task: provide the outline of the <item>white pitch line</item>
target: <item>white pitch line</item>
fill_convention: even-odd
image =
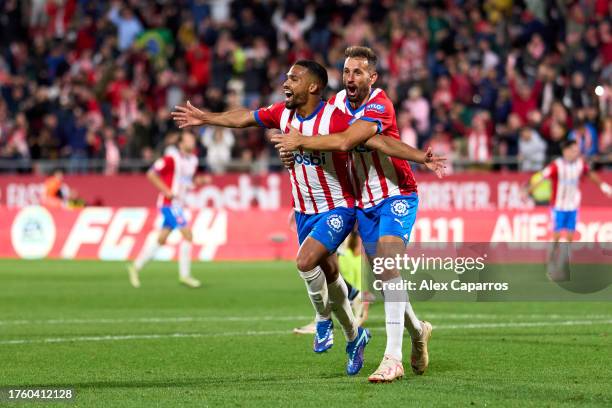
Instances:
[[[112,318],[76,319],[21,320],[0,320],[0,326],[25,325],[63,325],[108,324],[141,323],[178,323],[201,322],[245,322],[268,321],[297,321],[313,319],[313,316],[304,315],[302,316],[195,316],[173,317],[149,317],[120,319]],[[607,319],[612,318],[612,315],[575,315],[545,314],[449,314],[423,313],[423,316],[428,319],[447,319],[452,320],[489,319],[510,318],[519,320],[522,319],[538,319],[542,318],[551,319]],[[384,315],[370,315],[371,319],[384,319]]]
[[[0,345],[46,344],[80,342],[124,341],[135,340],[185,338],[226,337],[245,336],[266,336],[287,335],[291,333],[289,330],[274,330],[272,331],[242,331],[210,333],[179,333],[157,334],[140,334],[118,335],[94,336],[60,337],[56,338],[0,340]],[[474,329],[487,328],[510,328],[533,327],[560,326],[571,326],[592,325],[601,324],[605,325],[612,324],[612,320],[602,320],[598,321],[588,320],[576,320],[574,321],[544,322],[489,323],[457,325],[435,325],[434,328],[438,330]],[[377,331],[384,331],[385,327],[374,327],[370,330]]]
[[[246,321],[296,321],[308,319],[312,319],[313,316],[214,316],[195,317],[193,316],[187,316],[183,317],[149,317],[120,319],[108,318],[86,319],[61,319],[39,320],[8,320],[0,321],[0,326],[5,325],[49,325],[96,324],[110,324],[133,323],[172,323],[195,322],[212,322],[235,321],[239,322]]]

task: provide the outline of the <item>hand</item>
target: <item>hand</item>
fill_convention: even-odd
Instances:
[[[295,162],[293,153],[280,147],[279,152],[280,159],[283,165],[286,169],[290,169],[294,167]]]
[[[442,156],[434,155],[430,146],[425,153],[424,165],[430,170],[436,174],[438,178],[442,178],[445,174],[445,169],[446,167],[444,162],[447,160],[446,157]]]
[[[175,198],[174,194],[172,192],[168,190],[169,191],[167,191],[162,194],[166,197],[165,198],[171,201],[172,200]]]
[[[289,132],[285,134],[278,134],[271,137],[270,140],[274,143],[276,143],[275,146],[278,150],[293,151],[301,149],[301,140],[304,136],[296,129],[291,126]]]
[[[175,106],[176,111],[170,112],[173,119],[177,124],[180,129],[195,126],[200,126],[206,124],[207,113],[191,105],[190,101],[187,101],[187,104],[184,106]]]

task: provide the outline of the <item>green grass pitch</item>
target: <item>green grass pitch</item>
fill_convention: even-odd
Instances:
[[[367,384],[367,375],[376,368],[384,350],[385,340],[382,304],[373,305],[367,325],[373,331],[373,339],[367,349],[365,367],[357,377],[345,376],[345,340],[337,328],[335,347],[321,356],[311,352],[312,337],[291,335],[291,328],[309,321],[312,311],[303,284],[290,262],[242,263],[219,262],[193,264],[194,275],[204,281],[202,289],[179,287],[175,263],[153,263],[142,272],[142,289],[130,288],[124,263],[75,261],[27,261],[1,260],[0,265],[0,387],[70,387],[77,390],[75,401],[47,406],[111,407],[232,406],[394,407],[455,406],[612,406],[612,303],[416,303],[414,307],[421,318],[430,320],[435,328],[430,348],[431,364],[425,376],[415,377],[408,368],[406,378],[393,384]],[[410,356],[408,335],[404,339],[404,356]],[[21,406],[14,402],[0,401],[0,405]]]

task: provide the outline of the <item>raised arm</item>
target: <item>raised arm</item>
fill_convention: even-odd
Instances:
[[[186,105],[182,106],[176,106],[174,111],[170,113],[180,129],[195,126],[211,125],[232,128],[243,128],[257,125],[254,112],[245,108],[241,108],[219,113],[215,113],[203,111],[195,107],[188,101]]]
[[[297,150],[301,148],[306,149],[322,151],[342,151],[346,152],[365,142],[379,131],[379,123],[366,120],[358,120],[343,132],[326,135],[317,135],[316,137],[302,136],[296,129],[291,128],[289,133],[285,134],[274,135],[271,139],[272,142],[276,143],[276,147],[291,151]]]
[[[607,183],[601,180],[599,176],[594,171],[590,171],[586,174],[590,180],[597,185],[604,194],[609,197],[612,197],[612,187]]]
[[[365,142],[367,148],[373,149],[392,157],[410,161],[415,163],[424,164],[426,159],[426,153],[418,149],[412,147],[392,137],[381,135],[376,135]]]
[[[430,146],[425,152],[414,148],[392,137],[381,135],[376,135],[365,142],[367,148],[373,149],[392,157],[399,159],[406,160],[423,165],[433,172],[441,179],[444,175],[446,157],[434,155]]]

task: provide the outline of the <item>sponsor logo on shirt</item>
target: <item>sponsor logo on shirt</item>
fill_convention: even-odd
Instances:
[[[371,103],[367,105],[366,106],[365,110],[372,110],[382,113],[385,111],[385,106],[381,104],[375,103]]]
[[[310,153],[301,154],[296,152],[294,155],[294,160],[296,164],[301,164],[307,166],[320,166],[326,164],[325,154],[323,153],[319,156],[314,155]]]

